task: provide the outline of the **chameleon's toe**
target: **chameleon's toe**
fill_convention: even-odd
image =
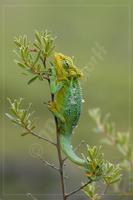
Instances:
[[[55,102],[53,102],[49,101],[48,104],[48,109],[52,112],[56,112],[57,111]]]

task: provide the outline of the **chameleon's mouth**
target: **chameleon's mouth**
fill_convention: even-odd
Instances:
[[[62,60],[66,58],[65,57],[63,54],[59,53],[55,53],[54,55],[54,59],[57,63],[58,62]]]
[[[56,66],[61,69],[62,68],[62,64],[61,63],[64,58],[65,60],[65,56],[63,54],[59,53],[55,53],[54,56],[54,61]]]

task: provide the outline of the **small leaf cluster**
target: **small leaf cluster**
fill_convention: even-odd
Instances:
[[[98,194],[97,193],[96,187],[97,189],[96,184],[94,181],[93,183],[86,186],[83,190],[83,192],[87,195],[85,196],[89,197],[90,200],[100,200],[101,198],[102,197]]]
[[[34,112],[29,112],[31,105],[30,103],[27,109],[26,108],[22,108],[22,103],[23,99],[22,98],[18,99],[15,99],[12,103],[11,99],[8,98],[8,100],[10,104],[10,110],[11,114],[7,113],[6,114],[7,117],[14,123],[22,128],[23,130],[22,136],[23,136],[29,133],[35,129],[34,120],[36,119],[31,120],[31,116],[32,116]]]
[[[36,49],[37,50],[42,54],[40,55],[42,62],[43,60],[44,67],[46,67],[45,65],[45,61],[47,57],[51,56],[51,55],[53,52],[55,48],[55,44],[54,42],[56,38],[51,36],[51,33],[46,30],[43,33],[43,31],[41,32],[35,31],[35,40],[34,45]]]
[[[120,169],[119,165],[115,165],[107,161],[103,160],[101,167],[100,165],[101,169],[101,173],[102,172],[100,176],[102,177],[96,180],[98,181],[96,181],[93,179],[91,183],[84,188],[83,190],[87,197],[89,197],[89,199],[93,200],[97,200],[101,199],[101,197],[102,193],[97,191],[99,186],[99,184],[98,180],[103,182],[105,185],[105,190],[107,190],[109,186],[119,181],[120,181],[121,177],[121,172],[120,174],[121,169]],[[91,178],[90,176],[89,178]]]
[[[104,171],[103,179],[104,181],[108,186],[119,181],[120,181],[121,177],[121,172],[120,174],[121,169],[118,163],[118,165],[115,165],[107,161],[106,161],[103,166],[103,173]]]
[[[87,146],[87,158],[85,158],[88,164],[87,164],[86,168],[87,172],[86,174],[89,179],[93,181],[102,180],[107,184],[109,185],[114,183],[120,180],[121,176],[120,171],[121,170],[119,166],[120,165],[115,165],[104,159],[104,155],[101,150],[101,145],[100,147],[92,146],[94,147]]]
[[[96,124],[96,128],[94,130],[95,132],[103,134],[104,138],[100,141],[108,145],[115,145],[117,149],[120,153],[122,156],[121,162],[120,165],[127,171],[131,171],[133,168],[133,147],[131,143],[131,134],[128,132],[121,132],[117,131],[115,127],[115,123],[109,121],[109,114],[106,114],[105,117],[102,117],[101,110],[99,108],[93,109],[92,109],[88,112],[95,123]]]
[[[111,185],[121,180],[121,169],[119,165],[115,165],[104,159],[104,155],[101,150],[101,145],[100,147],[92,146],[94,147],[87,146],[87,156],[86,160],[88,163],[88,165],[86,167],[86,175],[91,182],[90,184],[83,189],[84,193],[92,200],[97,200],[101,198],[101,194],[96,192],[98,187],[99,181],[102,181],[105,185],[106,189],[107,188]],[[85,156],[83,154],[84,158],[85,160]]]
[[[89,114],[91,118],[92,118],[96,125],[96,126],[93,130],[97,133],[102,133],[106,134],[106,143],[110,144],[114,144],[115,140],[114,142],[114,136],[116,131],[115,127],[115,123],[113,122],[109,122],[110,113],[109,115],[109,113],[105,115],[105,116],[102,120],[101,114],[101,110],[98,108],[94,109],[89,110]]]
[[[86,168],[87,172],[86,174],[88,178],[94,181],[98,180],[102,175],[103,173],[102,166],[104,162],[104,155],[101,151],[101,146],[99,147],[95,147],[97,146],[90,147],[88,144],[87,147],[87,156],[85,159],[85,155],[84,158],[85,160],[86,158],[86,162],[87,164]]]
[[[43,79],[48,79],[49,73],[47,69],[46,68],[46,62],[48,57],[51,56],[55,48],[55,46],[54,42],[55,38],[52,37],[51,32],[50,34],[47,30],[41,32],[35,31],[35,38],[33,43],[29,42],[27,37],[26,35],[17,37],[14,40],[15,46],[16,44],[16,48],[14,51],[17,56],[20,59],[15,61],[18,65],[29,73],[33,76],[28,83],[29,84],[36,80],[36,79],[45,80]],[[28,74],[22,73],[26,75]]]

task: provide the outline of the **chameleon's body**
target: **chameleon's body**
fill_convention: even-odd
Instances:
[[[81,111],[82,97],[79,81],[79,79],[81,75],[81,73],[78,68],[75,67],[71,58],[63,55],[64,54],[55,54],[54,59],[54,64],[52,68],[52,75],[50,81],[51,92],[54,94],[54,102],[49,102],[48,107],[49,105],[49,108],[57,118],[60,132],[60,143],[62,150],[67,156],[70,160],[77,164],[81,166],[85,166],[86,163],[84,159],[79,158],[75,153],[72,148],[71,141],[73,130],[77,125],[80,115]]]

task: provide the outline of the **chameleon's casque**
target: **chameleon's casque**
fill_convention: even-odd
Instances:
[[[73,131],[73,130],[77,125],[80,116],[81,110],[82,100],[81,87],[80,89],[79,79],[82,75],[80,71],[74,64],[72,58],[71,58],[60,53],[56,53],[54,56],[54,63],[52,67],[52,74],[50,80],[50,85],[51,91],[54,95],[54,102],[49,102],[48,106],[50,110],[54,115],[57,118],[60,132],[60,143],[62,150],[67,156],[71,161],[81,166],[85,166],[86,165],[86,161],[77,156],[73,150],[71,143],[71,138]]]

